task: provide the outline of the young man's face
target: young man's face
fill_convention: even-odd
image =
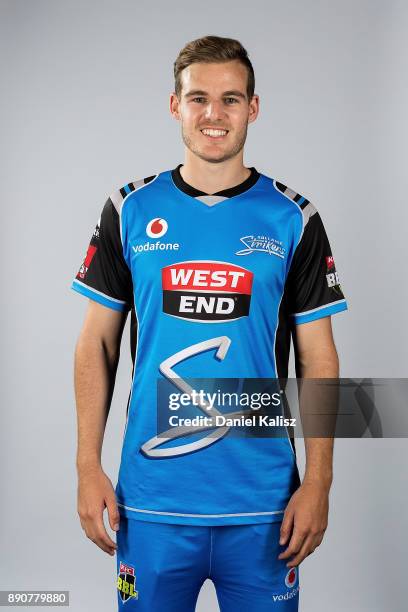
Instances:
[[[181,72],[182,89],[180,99],[173,93],[170,99],[170,106],[173,116],[181,121],[182,136],[184,143],[190,151],[205,161],[219,163],[236,156],[243,148],[246,138],[248,124],[256,119],[259,107],[259,98],[255,94],[251,100],[247,100],[247,68],[237,60],[221,63],[193,63]]]

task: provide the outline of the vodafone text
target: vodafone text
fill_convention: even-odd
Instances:
[[[178,250],[180,245],[177,243],[163,243],[159,240],[153,243],[147,242],[143,244],[136,245],[132,245],[132,248],[135,253],[148,252],[146,251],[169,250]]]
[[[273,595],[273,600],[276,601],[283,601],[291,599],[296,596],[299,591],[299,585],[298,585],[293,589],[289,591],[288,591],[283,595]]]

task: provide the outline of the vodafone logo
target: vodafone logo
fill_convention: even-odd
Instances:
[[[159,238],[163,236],[167,232],[168,228],[168,224],[165,219],[161,218],[154,218],[148,223],[146,227],[146,231],[147,235],[151,238]]]
[[[297,577],[297,568],[293,566],[288,572],[285,578],[285,583],[288,588],[292,588],[295,585]]]
[[[211,261],[186,261],[173,264],[162,269],[163,309],[165,313],[188,320],[213,323],[238,319],[249,314],[253,277],[253,273],[245,268],[227,262]]]

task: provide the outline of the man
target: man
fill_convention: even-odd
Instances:
[[[347,308],[324,227],[315,207],[303,196],[242,163],[248,125],[257,119],[260,98],[254,93],[254,72],[245,50],[237,40],[209,36],[186,44],[174,64],[175,90],[170,97],[170,113],[180,122],[185,149],[184,165],[127,184],[108,198],[72,288],[90,299],[86,319],[76,347],[75,379],[78,420],[78,511],[85,534],[106,552],[117,555],[117,588],[119,609],[177,612],[193,612],[201,585],[207,577],[213,580],[222,612],[236,611],[297,610],[299,594],[298,564],[321,543],[327,524],[329,490],[332,478],[332,439],[305,439],[307,462],[304,480],[300,483],[292,438],[287,437],[233,436],[233,428],[197,429],[192,437],[176,427],[158,435],[157,410],[163,383],[173,392],[192,391],[192,378],[264,380],[287,376],[290,339],[293,334],[298,375],[305,378],[338,377],[338,360],[331,329],[331,315]],[[122,333],[128,311],[131,315],[131,343],[134,371],[127,412],[119,477],[115,491],[101,464],[102,440],[113,390]],[[118,543],[109,536],[102,521],[105,506]],[[195,411],[201,414],[209,407],[202,404]]]

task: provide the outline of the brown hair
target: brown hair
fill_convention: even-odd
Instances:
[[[254,71],[246,50],[239,41],[234,39],[216,36],[207,36],[188,42],[180,52],[174,64],[175,91],[176,95],[180,98],[182,88],[181,79],[181,73],[184,68],[194,63],[220,63],[235,60],[239,60],[247,69],[248,74],[247,85],[247,95],[249,102],[254,94],[255,84],[255,80]]]

